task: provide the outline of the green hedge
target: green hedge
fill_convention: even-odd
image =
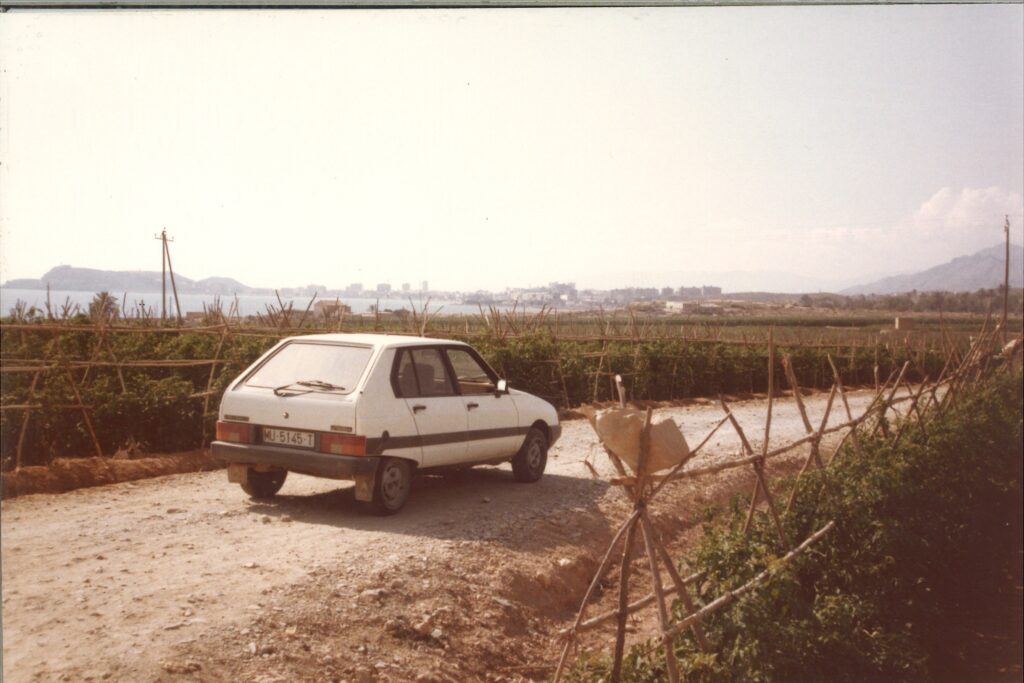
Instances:
[[[599,375],[595,388],[595,371],[622,374],[631,398],[663,400],[767,390],[767,347],[667,339],[608,343],[553,340],[547,333],[516,337],[476,337],[471,341],[512,386],[543,397],[561,408],[616,397],[609,375]],[[132,439],[150,452],[167,452],[200,447],[204,433],[212,433],[213,416],[202,416],[203,400],[191,396],[206,391],[211,369],[206,367],[123,369],[124,391],[114,367],[93,368],[86,379],[84,369],[74,370],[85,403],[93,407],[92,419],[104,452],[110,454]],[[95,452],[80,412],[53,407],[75,402],[70,386],[61,373],[50,373],[34,400],[44,407],[32,413],[26,437],[22,464],[42,464],[57,456],[91,455]],[[799,382],[806,387],[828,388],[833,380],[826,353],[832,352],[848,386],[872,383],[876,349],[781,347],[776,376],[782,378],[781,353],[791,353]],[[108,335],[110,348],[119,360],[213,359],[220,339],[218,335],[186,332],[153,334],[118,333]],[[227,364],[216,374],[212,389],[221,392],[233,378],[278,340],[272,337],[231,335],[221,353]],[[0,328],[5,360],[55,358],[58,351],[55,334]],[[935,351],[912,351],[901,345],[878,346],[877,356],[883,378],[909,358],[914,361],[913,382],[922,372],[937,377],[944,359]],[[98,341],[97,332],[73,332],[60,335],[59,351],[70,360],[88,360],[95,355]],[[13,466],[22,417],[21,411],[7,410],[0,417],[3,437],[0,453],[5,470]],[[3,373],[0,396],[5,404],[28,403],[31,374]],[[111,360],[105,345],[97,359]],[[210,400],[215,410],[220,394]],[[561,359],[561,371],[551,360]],[[603,364],[598,354],[608,354]]]

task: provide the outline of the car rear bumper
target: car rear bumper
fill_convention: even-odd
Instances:
[[[375,475],[380,460],[379,456],[343,456],[303,450],[262,445],[241,444],[219,441],[214,441],[211,445],[211,453],[213,457],[233,464],[247,464],[272,466],[300,473],[335,479],[350,479],[356,477],[371,477]]]

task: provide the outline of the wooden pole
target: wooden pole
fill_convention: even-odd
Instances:
[[[1002,345],[1005,346],[1007,342],[1008,304],[1009,280],[1010,244],[1008,215],[1006,215],[1004,224],[1005,242],[1004,275],[1003,305],[1002,328]]]
[[[797,547],[790,551],[741,587],[725,593],[696,612],[689,615],[672,626],[669,632],[663,635],[663,640],[672,639],[687,628],[728,605],[769,578],[781,567],[789,562],[834,528],[834,521],[830,521],[824,527],[813,534]]]
[[[154,237],[161,241],[162,261],[161,296],[161,321],[166,320],[166,305],[167,301],[166,294],[166,273],[167,265],[166,236],[166,229],[163,229],[160,235]]]
[[[905,361],[887,397],[882,404],[882,409],[879,416],[879,420],[871,434],[876,434],[880,427],[887,438],[889,434],[885,421],[885,417],[886,413],[890,407],[895,394],[901,385],[903,377],[909,365],[909,361]]]
[[[764,492],[781,541],[788,546],[789,544],[784,531],[772,496],[766,482],[763,469],[763,464],[768,454],[755,455],[753,450],[742,428],[722,397],[720,395],[720,402],[741,442],[745,453],[750,456],[749,461],[755,470],[756,480],[752,502],[756,501],[760,491]],[[748,519],[743,529],[746,534],[749,529],[749,524],[752,517],[752,512],[748,511]]]
[[[22,456],[24,444],[29,424],[29,420],[31,413],[31,409],[26,409],[23,415],[16,450],[16,458],[15,465],[16,469],[21,469],[23,460]],[[35,392],[38,380],[42,371],[38,369],[34,374],[29,389],[27,400],[29,404],[33,403],[35,396]]]
[[[675,590],[687,613],[694,612],[694,604],[686,587],[686,582],[678,572],[672,559],[662,542],[653,531],[653,526],[645,512],[642,518],[643,523],[652,529],[651,537],[653,544],[673,583]],[[694,624],[693,629],[694,636],[701,650],[710,653],[711,649],[702,628],[699,624]]]
[[[217,370],[220,366],[217,364],[211,364],[203,404],[203,416],[202,416],[203,430],[202,443],[205,447],[207,440],[207,418],[209,414],[209,404],[212,391],[212,386]],[[226,340],[229,334],[229,326],[225,323],[223,332],[219,340],[214,359],[218,361]]]
[[[679,679],[678,666],[674,655],[673,638],[668,636],[671,627],[665,597],[663,592],[657,558],[654,550],[652,535],[649,524],[645,516],[641,514],[640,520],[657,602],[660,628],[662,633],[663,646],[666,662],[667,676],[669,683],[678,683]]]
[[[163,243],[166,256],[167,270],[170,276],[174,298],[179,324],[183,322],[183,316],[180,308],[180,304],[176,287],[169,249],[168,242],[174,240],[168,240],[165,229],[163,233]]]
[[[821,430],[815,432],[809,420],[789,356],[783,356],[783,364],[786,378],[794,394],[799,411],[807,434],[814,434],[816,438],[811,441],[809,454],[803,466],[797,476],[786,507],[786,513],[791,512],[794,503],[800,480],[809,467],[812,461],[816,463],[825,477],[825,468],[820,457],[819,447],[821,435]],[[837,390],[837,386],[833,384],[828,400],[823,420],[823,427],[827,422]]]
[[[561,679],[571,648],[575,641],[577,630],[583,620],[587,606],[593,594],[609,568],[612,556],[620,538],[631,528],[636,524],[639,518],[639,512],[635,510],[619,529],[611,541],[604,557],[590,584],[582,602],[573,625],[567,634],[567,639],[557,666],[553,679],[554,683],[558,683]]]
[[[60,355],[68,382],[76,401],[81,407],[83,418],[94,445],[98,457],[103,457],[103,452],[96,433],[94,429],[90,415],[90,409],[83,401],[69,364],[61,351]]]
[[[612,683],[619,683],[621,678],[621,669],[624,650],[629,601],[628,596],[628,584],[631,568],[635,532],[637,524],[633,524],[629,527],[625,538],[620,568],[618,604],[618,612],[616,628],[616,636],[611,677]]]
[[[845,412],[848,420],[853,420],[853,416],[842,382],[840,374],[831,356],[829,354],[827,357],[833,373],[834,382],[844,406]],[[854,428],[851,438],[854,444],[854,447],[859,453],[860,449],[859,439]]]

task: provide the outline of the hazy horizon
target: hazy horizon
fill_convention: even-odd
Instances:
[[[225,275],[253,287],[344,286],[427,281],[437,290],[493,290],[573,280],[581,288],[717,285],[737,291],[726,282],[664,282],[666,274],[734,274],[782,292],[801,282],[806,290],[833,289],[928,268],[1000,243],[1007,213],[1014,243],[1024,240],[1024,11],[1021,5],[468,10],[8,12],[0,15],[0,281],[38,277],[58,263],[110,270],[160,270],[160,245],[152,237],[167,227],[176,271],[195,279]]]

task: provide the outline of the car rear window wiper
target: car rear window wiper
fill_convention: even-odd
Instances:
[[[298,382],[290,382],[290,383],[274,388],[273,393],[278,396],[283,397],[290,397],[292,396],[310,393],[310,390],[302,391],[295,391],[287,392],[286,390],[290,387],[296,384],[302,384]]]
[[[311,393],[312,389],[308,389],[304,391],[288,390],[295,385],[328,391],[344,391],[345,387],[337,385],[321,380],[303,380],[296,381],[274,388],[274,394],[283,397],[287,397]]]
[[[344,391],[345,387],[332,384],[332,383],[321,380],[305,380],[294,382],[301,386],[305,386],[328,390],[335,390]]]

